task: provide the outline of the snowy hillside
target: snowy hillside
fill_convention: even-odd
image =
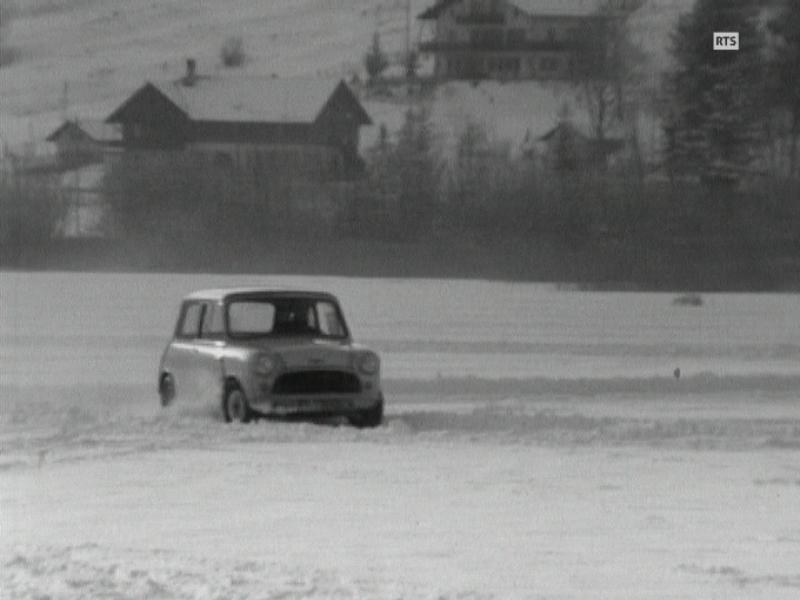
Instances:
[[[33,122],[33,136],[40,137],[60,119],[64,105],[68,114],[88,117],[106,113],[146,79],[171,78],[181,75],[186,57],[196,57],[200,69],[207,72],[221,69],[219,51],[227,36],[242,36],[248,58],[242,73],[286,76],[301,75],[348,75],[358,67],[374,30],[380,30],[388,51],[400,51],[403,42],[404,4],[395,0],[239,0],[216,3],[187,0],[156,0],[148,3],[125,0],[16,0],[19,14],[12,23],[10,42],[18,58],[0,71],[0,129],[11,141],[25,140],[30,133],[26,116],[38,116]]]
[[[19,15],[13,20],[9,43],[16,57],[13,63],[0,69],[0,134],[7,143],[15,145],[34,139],[41,139],[58,124],[63,115],[92,118],[104,115],[146,79],[173,78],[181,75],[187,56],[197,57],[201,71],[220,70],[219,49],[228,36],[242,36],[249,59],[241,71],[252,74],[347,76],[361,69],[361,60],[375,30],[380,30],[384,46],[391,55],[401,52],[404,46],[405,0],[231,0],[221,3],[186,0],[153,0],[145,3],[128,0],[16,0]],[[691,0],[650,0],[633,20],[634,34],[653,57],[655,70],[665,62],[665,44],[676,15],[691,5]],[[489,114],[488,129],[501,138],[520,128],[534,111],[537,119],[553,120],[553,109],[539,109],[539,97],[553,94],[547,86],[522,85],[522,91],[512,92],[503,117],[495,124]],[[399,123],[403,108],[395,104],[367,103],[377,123],[385,122],[392,129]],[[461,94],[475,121],[486,121],[481,102],[485,92],[468,89]],[[412,39],[419,39],[418,25],[413,17],[433,0],[412,0]],[[462,129],[446,120],[441,127],[449,135]],[[535,89],[533,98],[527,96],[524,89]]]

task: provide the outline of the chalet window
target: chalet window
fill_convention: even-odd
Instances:
[[[260,176],[260,182],[265,183],[268,177],[270,168],[268,155],[266,151],[262,150],[258,152],[258,160]]]
[[[260,177],[261,171],[258,151],[254,150],[249,153],[249,161],[253,179],[256,183],[260,181]]]
[[[521,62],[519,58],[509,58],[504,60],[504,68],[507,73],[514,76],[518,75],[520,70]]]
[[[233,169],[233,160],[231,156],[226,152],[216,152],[214,159],[214,163],[215,167],[222,169],[231,170]]]
[[[471,40],[474,45],[482,47],[498,47],[502,45],[503,41],[503,30],[500,28],[476,28],[471,31]]]
[[[518,29],[511,29],[507,31],[507,41],[510,46],[519,46],[523,44],[525,39],[525,33],[523,29],[516,28]]]
[[[555,71],[559,68],[559,62],[558,58],[554,57],[545,57],[540,60],[539,65],[540,69],[545,72],[549,73]]]

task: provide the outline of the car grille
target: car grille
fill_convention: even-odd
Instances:
[[[272,390],[274,394],[316,394],[339,393],[361,393],[361,383],[358,377],[351,373],[340,371],[332,371],[318,370],[316,371],[304,371],[282,374],[275,382]]]

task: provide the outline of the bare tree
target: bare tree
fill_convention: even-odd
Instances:
[[[628,28],[626,13],[604,6],[593,19],[587,19],[579,29],[575,41],[575,51],[571,71],[572,80],[580,86],[588,111],[595,137],[599,140],[604,140],[613,124],[620,124],[626,119],[635,94],[641,81],[644,53],[632,41]]]
[[[237,36],[231,36],[226,39],[223,44],[220,51],[220,55],[223,65],[227,67],[239,67],[243,65],[246,59],[246,55],[242,38]]]

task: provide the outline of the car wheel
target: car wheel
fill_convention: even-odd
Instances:
[[[226,422],[234,422],[247,423],[251,421],[252,417],[252,412],[243,391],[237,386],[230,386],[226,392],[224,403],[224,414]]]
[[[159,384],[159,392],[160,402],[163,407],[165,407],[172,403],[175,397],[175,382],[173,376],[168,373],[162,375]]]
[[[383,397],[381,397],[379,402],[373,407],[360,412],[355,416],[351,417],[349,420],[352,425],[361,428],[375,428],[382,424],[383,420],[383,412],[384,406]]]

